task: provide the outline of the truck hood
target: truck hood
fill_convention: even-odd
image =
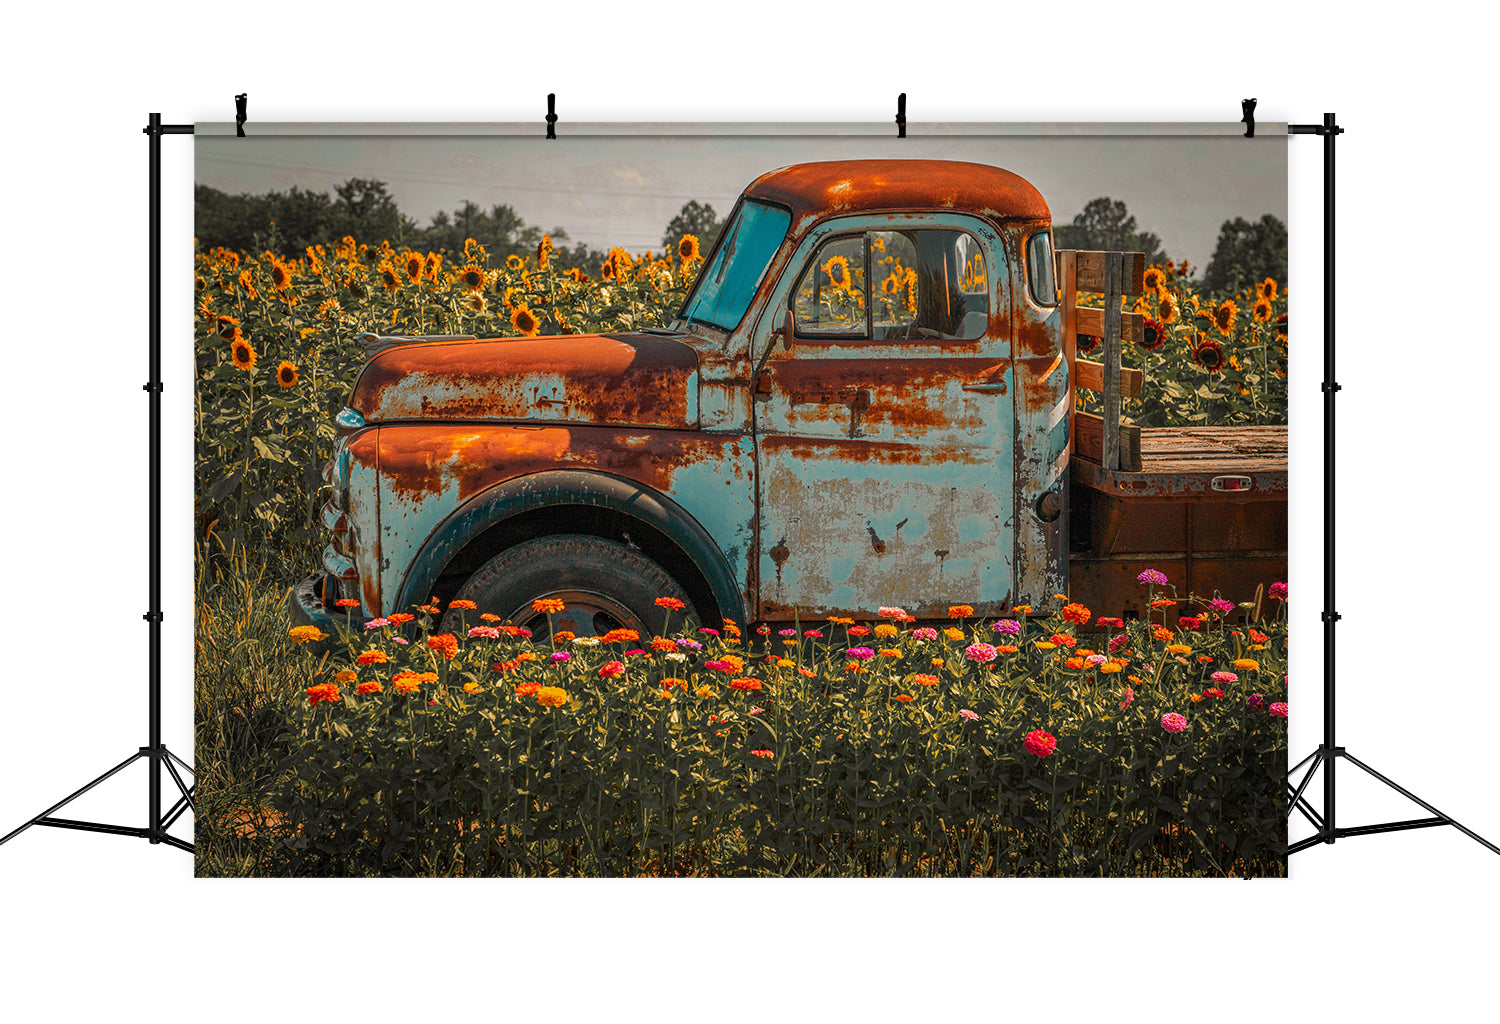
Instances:
[[[375,355],[360,372],[349,405],[369,423],[417,420],[490,420],[587,423],[691,429],[698,425],[698,357],[691,347],[666,336],[638,333],[615,334],[422,342],[390,348]]]

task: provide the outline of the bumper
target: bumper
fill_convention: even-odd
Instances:
[[[288,608],[294,625],[312,625],[329,635],[329,639],[310,646],[319,653],[334,648],[341,633],[360,634],[369,618],[352,609],[339,609],[329,603],[334,598],[324,596],[337,592],[329,587],[330,575],[324,570],[319,570],[306,578],[293,588],[288,599]]]

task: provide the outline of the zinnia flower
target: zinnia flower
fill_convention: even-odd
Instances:
[[[454,634],[438,634],[428,637],[426,642],[427,648],[441,652],[446,660],[452,660],[458,652],[458,640]]]
[[[567,703],[568,697],[567,691],[559,687],[541,686],[535,692],[536,701],[544,706],[554,708],[561,707]]]
[[[1138,574],[1137,580],[1141,583],[1163,585],[1168,582],[1167,577],[1159,571],[1154,569],[1147,569]]]
[[[568,661],[571,659],[570,653],[563,651],[553,652],[549,657],[548,660],[554,663],[560,663]]]
[[[598,671],[599,678],[615,678],[621,675],[625,672],[625,666],[620,661],[607,661]]]
[[[289,637],[295,642],[301,644],[320,641],[326,638],[327,634],[323,633],[317,626],[309,625],[292,627],[289,632]]]
[[[564,610],[564,603],[561,599],[553,598],[541,598],[533,601],[532,607],[534,613],[540,613],[551,614],[560,612]]]
[[[906,703],[910,702],[914,699],[911,695],[902,693],[894,695],[894,699],[899,702]]]
[[[1128,685],[1124,688],[1123,695],[1123,699],[1119,705],[1120,710],[1128,709],[1133,701],[1135,694],[1134,688]]]
[[[965,648],[965,655],[969,661],[982,664],[994,661],[998,653],[995,647],[986,643],[977,642]]]
[[[948,616],[951,618],[960,619],[970,617],[975,613],[971,605],[955,605],[948,608]]]
[[[768,749],[751,750],[753,756],[764,758],[772,758],[774,755],[772,751]]]
[[[1253,659],[1243,658],[1234,660],[1232,664],[1234,668],[1240,671],[1257,671],[1260,667],[1257,661]]]
[[[922,686],[934,686],[938,685],[939,681],[935,675],[918,673],[912,677],[912,681]]]
[[[675,611],[680,611],[684,609],[685,605],[681,600],[671,597],[658,597],[654,602],[656,606]]]
[[[391,680],[393,687],[398,694],[410,694],[415,692],[420,688],[421,678],[417,673],[406,671],[397,673]]]
[[[1065,621],[1079,625],[1086,625],[1091,617],[1091,611],[1080,603],[1069,603],[1062,608],[1062,615]]]
[[[1249,695],[1247,699],[1247,705],[1252,708],[1258,710],[1265,706],[1265,700],[1263,694],[1256,692]]]
[[[1238,681],[1238,677],[1235,673],[1226,671],[1217,671],[1212,674],[1210,678],[1214,681],[1225,685],[1229,685]]]
[[[1235,610],[1235,606],[1233,602],[1220,598],[1215,598],[1210,601],[1210,607],[1215,611],[1221,614],[1227,614]]]
[[[1286,601],[1288,597],[1288,585],[1284,582],[1275,582],[1270,585],[1268,593],[1270,597],[1277,600]]]
[[[938,634],[936,630],[930,627],[921,627],[913,631],[912,635],[915,639],[923,641],[929,641],[937,639]]]
[[[1288,718],[1288,705],[1284,702],[1273,702],[1268,709],[1269,714],[1275,717]]]
[[[970,721],[978,719],[979,716],[974,711],[964,708],[966,709],[960,709],[958,713],[962,719]]]
[[[357,695],[363,695],[383,692],[383,687],[380,681],[366,681],[358,684],[355,691]]]
[[[730,687],[737,690],[746,691],[757,691],[763,689],[763,684],[759,681],[753,678],[745,677],[738,677],[730,681]]]
[[[851,659],[862,660],[868,660],[875,657],[876,653],[873,649],[866,647],[853,647],[846,650],[846,656]]]
[[[1042,729],[1036,729],[1027,734],[1022,741],[1026,750],[1039,758],[1044,758],[1050,755],[1056,749],[1057,741],[1054,736]]]
[[[891,618],[904,620],[907,613],[901,607],[887,606],[882,606],[878,608],[877,617],[882,618]]]
[[[1161,725],[1163,729],[1170,733],[1179,733],[1185,730],[1188,724],[1186,718],[1179,713],[1169,712],[1162,717],[1161,721]]]

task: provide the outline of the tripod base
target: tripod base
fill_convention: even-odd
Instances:
[[[1288,855],[1318,844],[1330,844],[1339,838],[1421,828],[1451,825],[1493,852],[1500,855],[1500,848],[1459,823],[1351,755],[1341,746],[1321,746],[1287,773],[1287,787],[1290,798],[1287,813],[1288,819],[1294,809],[1302,813],[1318,831],[1315,835],[1288,846]],[[1336,762],[1340,757],[1431,813],[1432,817],[1412,819],[1352,827],[1335,827],[1330,806],[1327,821],[1305,800],[1304,793],[1319,767],[1326,763],[1330,776]],[[1310,766],[1299,784],[1293,786],[1292,779],[1301,768],[1310,762]],[[1331,789],[1326,798],[1332,803]]]
[[[191,776],[193,769],[164,746],[141,748],[134,754],[0,839],[2,845],[32,826],[45,826],[145,838],[154,845],[163,843],[193,853],[193,844],[169,835],[166,830],[187,810],[196,810],[191,796],[197,784],[187,785],[177,770],[178,765]],[[152,771],[152,824],[146,827],[125,826],[55,817],[54,813],[142,758],[150,760]],[[160,767],[165,767],[181,794],[179,800],[164,814],[159,813]]]

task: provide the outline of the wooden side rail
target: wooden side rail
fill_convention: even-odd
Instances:
[[[1073,383],[1102,392],[1102,418],[1073,412],[1071,426],[1074,452],[1097,461],[1107,470],[1140,472],[1140,429],[1121,424],[1122,398],[1139,396],[1144,380],[1140,371],[1122,369],[1122,341],[1137,342],[1144,324],[1140,314],[1121,312],[1122,297],[1140,295],[1144,289],[1145,253],[1061,250],[1056,254],[1057,276],[1062,296],[1063,344]],[[1098,335],[1104,340],[1100,363],[1077,359],[1076,337],[1079,333]],[[1076,300],[1079,290],[1102,294],[1104,308],[1079,307]]]

